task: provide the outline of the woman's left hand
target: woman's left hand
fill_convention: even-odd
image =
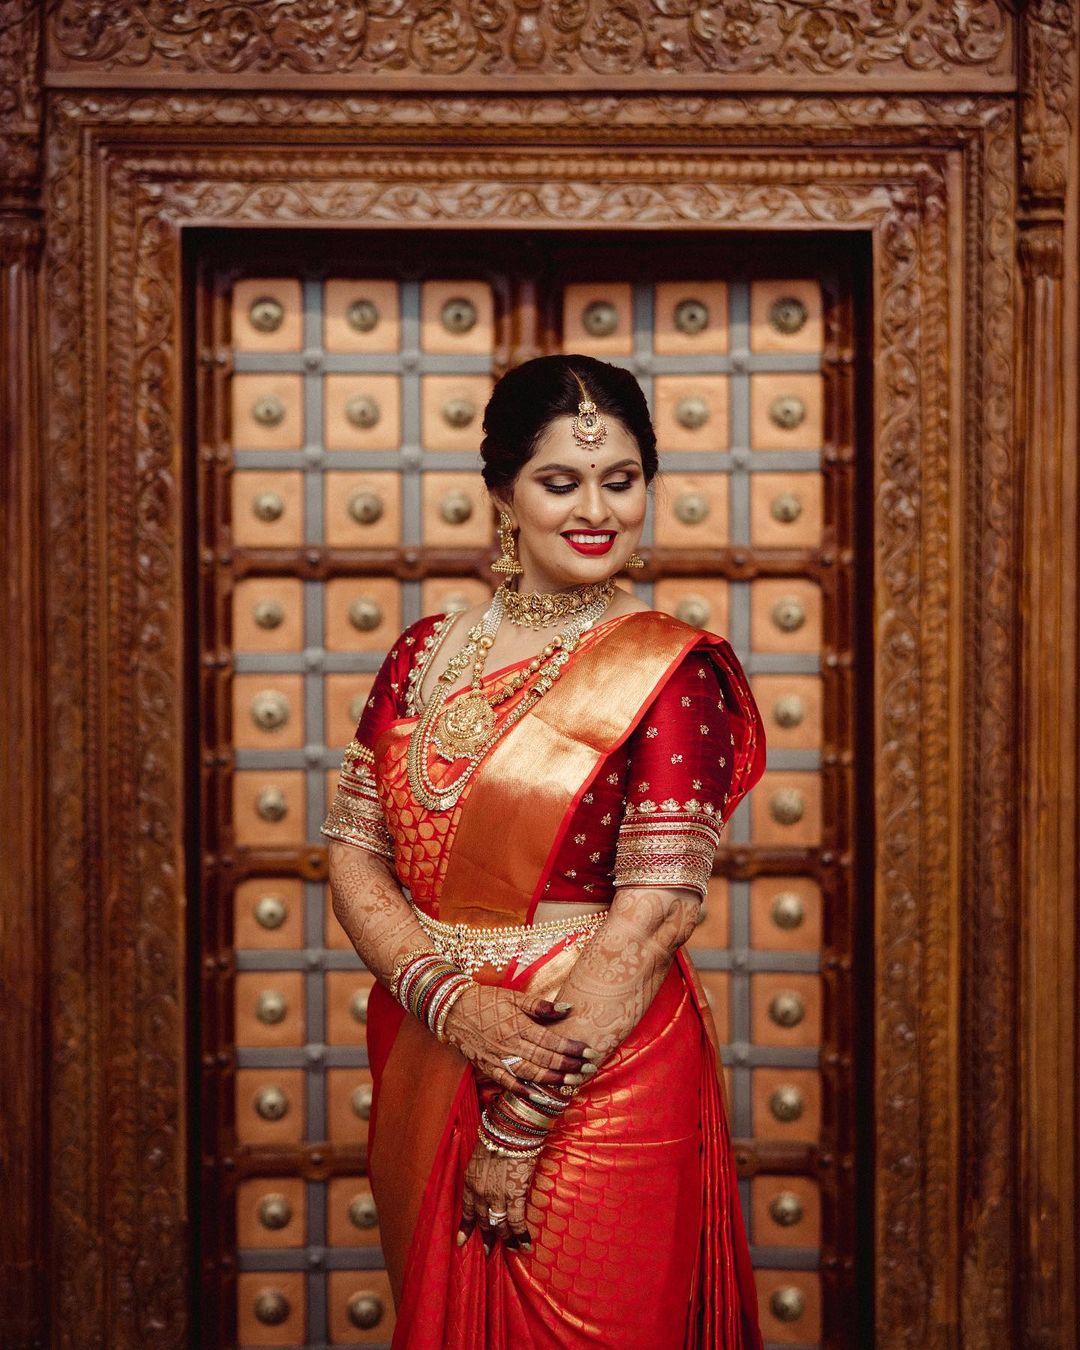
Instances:
[[[508,1249],[531,1250],[531,1238],[525,1219],[526,1203],[532,1180],[536,1159],[512,1159],[493,1154],[481,1143],[477,1143],[466,1171],[462,1203],[462,1216],[457,1241],[459,1246],[463,1245],[475,1227],[479,1224],[486,1251],[491,1251],[495,1241],[502,1240]]]

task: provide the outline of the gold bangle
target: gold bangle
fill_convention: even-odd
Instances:
[[[400,982],[406,968],[415,960],[421,957],[437,954],[432,950],[428,949],[414,949],[400,956],[395,963],[388,986],[391,994],[397,999]]]

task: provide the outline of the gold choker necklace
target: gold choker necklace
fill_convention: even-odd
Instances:
[[[497,590],[507,619],[512,625],[534,629],[541,629],[561,622],[598,602],[604,607],[610,602],[615,590],[614,578],[610,578],[604,582],[585,585],[566,591],[550,593],[521,593],[509,590],[504,583]]]

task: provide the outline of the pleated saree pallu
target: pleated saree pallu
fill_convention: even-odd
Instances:
[[[533,1250],[509,1252],[499,1243],[488,1258],[478,1234],[456,1246],[464,1172],[476,1145],[480,1110],[497,1090],[376,986],[369,1001],[367,1036],[374,1087],[368,1156],[385,1257],[398,1306],[394,1350],[564,1350],[568,1347],[712,1348],[760,1347],[753,1279],[739,1204],[712,1022],[692,968],[681,952],[640,1023],[579,1093],[549,1136],[538,1161],[526,1214]],[[700,653],[725,675],[735,743],[732,785],[722,812],[725,819],[762,771],[761,719],[729,645],[661,615],[642,613],[611,620],[591,631],[551,691],[486,754],[453,812],[429,816],[409,794],[403,759],[415,718],[398,718],[381,729],[373,745],[376,774],[401,878],[420,908],[444,923],[490,927],[529,924],[573,813],[613,750],[625,742],[684,656]],[[579,955],[580,944],[572,935],[529,964],[479,970],[475,979],[554,998]]]

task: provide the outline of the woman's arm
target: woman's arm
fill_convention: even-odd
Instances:
[[[545,1024],[562,1021],[568,1010],[525,994],[473,983],[458,999],[446,1020],[444,1034],[478,1070],[504,1087],[515,1087],[517,1080],[502,1063],[503,1057],[520,1056],[522,1063],[516,1067],[535,1081],[555,1086],[581,1083],[586,1045],[547,1028]],[[388,988],[398,960],[412,953],[432,952],[433,948],[404,895],[389,861],[369,850],[337,840],[330,841],[329,868],[334,913],[367,968]]]

